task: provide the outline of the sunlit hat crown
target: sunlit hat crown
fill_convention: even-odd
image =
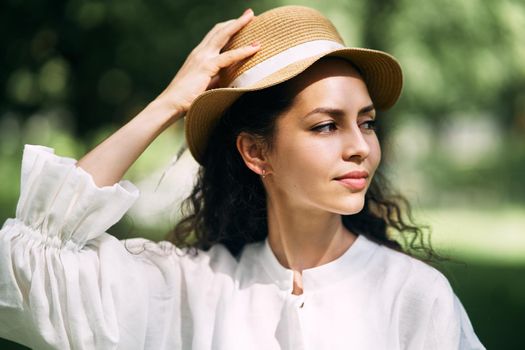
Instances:
[[[222,49],[225,51],[246,46],[256,41],[262,46],[255,54],[239,63],[221,70],[219,74],[219,87],[205,92],[194,100],[186,116],[186,138],[190,151],[197,161],[201,162],[210,135],[224,111],[243,94],[247,92],[267,88],[295,77],[321,58],[326,56],[339,57],[349,60],[357,67],[366,83],[369,93],[376,108],[385,110],[393,106],[399,97],[402,87],[402,74],[400,66],[392,56],[383,52],[370,49],[347,47],[333,24],[317,10],[302,6],[283,6],[265,12],[253,18],[249,23],[233,36],[229,43]]]

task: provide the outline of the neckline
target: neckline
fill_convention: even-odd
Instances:
[[[318,290],[331,285],[351,276],[364,269],[378,245],[363,235],[358,235],[354,242],[350,246],[341,256],[325,264],[302,270],[303,288],[303,294]],[[292,291],[293,285],[293,271],[283,266],[276,257],[269,243],[268,237],[266,237],[261,249],[261,262],[266,271],[281,290]]]

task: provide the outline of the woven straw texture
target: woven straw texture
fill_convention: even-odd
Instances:
[[[259,51],[240,65],[228,67],[220,72],[220,86],[226,86],[238,76],[259,63],[291,47],[314,40],[331,40],[344,45],[343,40],[332,23],[316,10],[307,7],[295,6],[284,6],[263,13],[252,20],[248,25],[241,29],[221,51],[226,51],[249,45],[257,40],[261,45]]]
[[[191,153],[198,162],[202,162],[202,158],[206,148],[208,138],[224,111],[245,92],[267,88],[295,77],[323,57],[339,57],[349,60],[357,67],[366,83],[369,93],[376,108],[386,110],[395,104],[401,92],[402,86],[402,74],[400,66],[392,56],[377,50],[347,47],[319,54],[290,64],[250,86],[242,88],[230,88],[222,87],[206,91],[195,99],[186,116],[186,140]],[[220,86],[226,86],[238,76],[255,65],[291,47],[309,41],[323,39],[345,44],[332,23],[316,10],[301,6],[283,6],[263,13],[255,18],[232,38],[223,51],[244,46],[256,41],[261,42],[261,49],[253,56],[241,63],[222,70],[220,74]]]

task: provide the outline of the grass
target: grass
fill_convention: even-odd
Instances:
[[[418,212],[416,216],[423,222],[429,224],[432,228],[432,241],[435,248],[444,254],[482,264],[525,265],[525,207],[503,207],[490,209],[456,208],[449,208],[429,209]]]

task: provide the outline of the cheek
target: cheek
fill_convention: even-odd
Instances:
[[[369,142],[370,148],[370,155],[369,153],[370,164],[373,169],[371,169],[371,170],[375,171],[379,165],[381,160],[382,154],[381,148],[377,135],[374,134],[374,136],[370,143]]]
[[[278,156],[277,162],[279,171],[286,172],[287,175],[307,179],[313,177],[310,175],[319,175],[326,171],[328,164],[328,156],[332,153],[327,149],[328,145],[308,139],[297,137],[299,138],[289,138],[281,142],[276,152]]]
[[[322,179],[327,177],[327,170],[329,166],[326,155],[326,150],[311,142],[306,142],[298,138],[289,138],[286,140],[282,140],[274,150],[274,156],[271,162],[275,177],[275,185],[285,191],[295,196],[308,193],[314,190],[318,185],[322,183]]]

